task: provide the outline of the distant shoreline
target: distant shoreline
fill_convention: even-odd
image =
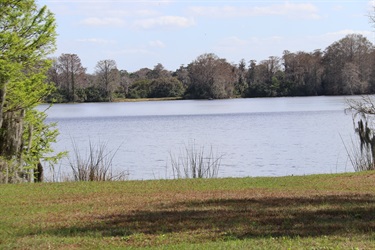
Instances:
[[[128,98],[114,98],[113,102],[138,102],[155,101],[164,101],[179,100],[183,100],[183,98],[181,97],[164,97],[162,98]]]

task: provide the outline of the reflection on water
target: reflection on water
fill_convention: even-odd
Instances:
[[[129,170],[129,179],[141,179],[170,178],[172,173],[168,165],[170,152],[176,154],[189,143],[208,148],[212,146],[214,151],[224,155],[218,177],[270,176],[299,175],[317,173],[331,173],[352,171],[341,137],[348,143],[353,135],[351,116],[344,113],[345,104],[344,97],[302,97],[300,98],[270,98],[203,101],[177,101],[121,103],[63,104],[55,105],[47,111],[49,115],[49,121],[57,121],[61,134],[55,147],[56,151],[72,150],[72,139],[84,152],[89,145],[88,141],[108,143],[109,148],[115,150],[119,148],[114,160],[115,169],[120,171]],[[67,160],[62,162],[62,170],[68,171]],[[40,109],[46,108],[42,105]]]

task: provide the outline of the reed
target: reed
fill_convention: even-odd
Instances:
[[[170,151],[170,160],[173,176],[175,179],[186,178],[217,178],[219,171],[223,155],[219,155],[213,152],[212,145],[207,153],[204,146],[198,147],[194,144],[189,145],[185,145],[184,149],[180,149],[180,154],[176,156]]]
[[[107,143],[98,142],[100,144],[94,145],[90,139],[88,152],[84,156],[80,151],[75,141],[73,139],[72,143],[73,147],[73,157],[69,157],[69,165],[72,171],[73,175],[75,181],[111,181],[124,180],[128,178],[128,173],[124,172],[117,173],[116,175],[113,171],[113,160],[119,148],[114,151],[112,150],[108,150]]]

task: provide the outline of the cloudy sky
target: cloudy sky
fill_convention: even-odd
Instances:
[[[58,47],[55,56],[65,53],[75,53],[81,58],[83,66],[92,74],[98,60],[111,59],[116,60],[118,68],[132,72],[144,67],[152,68],[161,62],[167,70],[174,70],[193,61],[196,57],[204,53],[213,53],[233,63],[238,63],[241,59],[262,61],[270,56],[282,56],[283,50],[312,52],[316,49],[323,49],[350,33],[360,33],[367,37],[371,42],[375,43],[375,30],[369,22],[368,15],[372,12],[375,0],[288,0],[244,0],[222,1],[207,0],[203,1],[191,0],[157,0],[153,1],[141,0],[38,0],[39,5],[47,5],[56,16],[58,27]]]

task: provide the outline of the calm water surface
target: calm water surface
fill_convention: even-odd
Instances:
[[[207,152],[212,145],[214,151],[223,156],[219,177],[271,176],[300,175],[318,173],[332,173],[353,171],[345,150],[341,137],[348,144],[354,135],[351,116],[345,114],[345,97],[296,97],[292,98],[265,98],[253,99],[205,100],[198,101],[192,100],[155,102],[113,103],[63,104],[55,105],[47,111],[48,121],[57,122],[60,135],[55,146],[56,151],[72,150],[73,139],[83,153],[87,151],[89,140],[95,144],[100,142],[106,143],[109,150],[118,150],[114,159],[114,170],[119,171],[129,171],[129,179],[149,179],[172,178],[170,166],[170,152],[177,157],[186,145],[194,144],[198,147],[205,147]],[[64,159],[59,168],[64,173],[69,173],[68,161]],[[41,110],[48,106],[40,105]]]

